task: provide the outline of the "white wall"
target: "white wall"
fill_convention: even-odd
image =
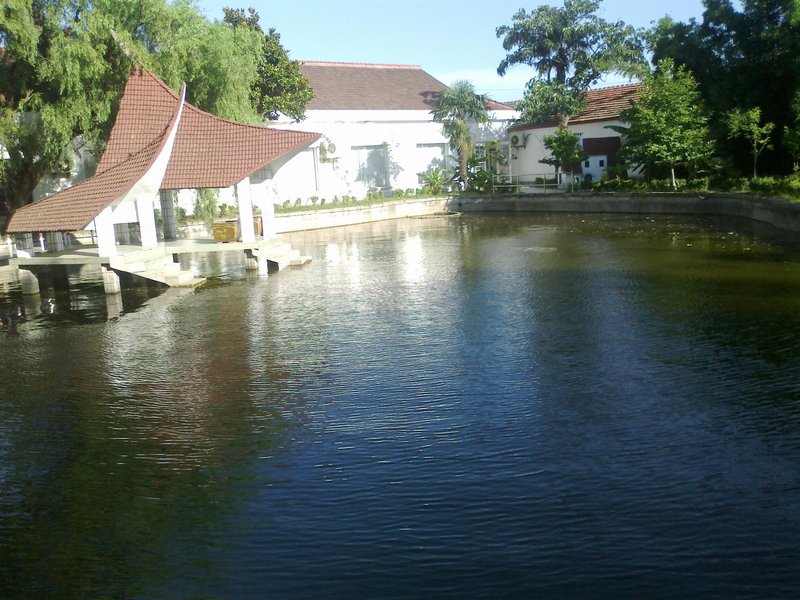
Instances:
[[[318,145],[292,159],[275,174],[274,181],[280,202],[287,200],[293,202],[299,197],[305,201],[312,196],[324,198],[329,202],[336,196],[340,198],[345,195],[362,198],[373,188],[359,177],[359,154],[363,157],[369,152],[364,147],[374,147],[377,152],[385,152],[388,158],[387,188],[399,189],[420,188],[418,173],[427,171],[431,166],[441,164],[442,147],[447,147],[441,124],[432,121],[430,111],[400,110],[384,110],[334,111],[308,110],[306,120],[299,123],[278,122],[281,128],[320,132],[325,136],[320,144],[333,143],[337,149],[334,155],[321,151]],[[476,141],[504,140],[507,128],[517,116],[515,110],[492,113],[494,118],[490,124],[473,132]]]
[[[548,127],[544,128],[531,128],[522,130],[516,129],[510,133],[518,135],[523,139],[527,136],[524,147],[511,148],[511,174],[526,180],[531,179],[537,175],[552,175],[556,172],[552,166],[544,164],[539,161],[550,156],[550,152],[544,147],[543,137],[554,134],[558,127]],[[569,125],[569,129],[585,138],[620,137],[619,133],[607,128],[608,125],[624,125],[620,120],[589,123],[581,123],[573,125]]]
[[[33,200],[37,201],[76,184],[81,181],[90,177],[96,172],[97,158],[91,151],[82,136],[77,136],[62,153],[61,158],[65,165],[69,167],[69,171],[46,173],[37,183],[33,191]]]

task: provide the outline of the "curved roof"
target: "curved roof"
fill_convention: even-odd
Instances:
[[[162,184],[162,189],[227,188],[286,153],[306,147],[318,139],[320,134],[298,131],[289,131],[253,125],[247,125],[224,119],[203,111],[187,103],[179,127],[169,163]],[[159,132],[173,105],[181,100],[175,92],[153,74],[139,66],[131,72],[108,144],[96,171],[102,171],[125,160]]]
[[[183,107],[169,161],[161,185],[161,189],[225,188],[234,184],[283,155],[305,148],[318,139],[321,134],[298,131],[289,131],[238,123],[220,118],[192,106],[154,75],[141,67],[134,67],[130,74],[107,146],[94,176],[45,199],[17,210],[7,226],[8,233],[60,231],[68,231],[85,228],[100,212],[127,193],[144,175],[163,148],[179,111]]]
[[[66,231],[71,231],[84,228],[108,206],[131,190],[155,162],[168,140],[169,135],[179,116],[181,107],[180,102],[172,107],[172,113],[167,121],[159,124],[160,130],[147,144],[142,145],[120,162],[64,190],[32,204],[23,207],[15,211],[7,227],[7,233]]]

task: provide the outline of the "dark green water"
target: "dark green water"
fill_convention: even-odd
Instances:
[[[224,255],[197,262],[219,277],[206,288],[187,292],[128,291],[120,316],[87,275],[72,274],[72,292],[54,292],[53,310],[0,329],[0,597],[114,597],[165,598],[362,597],[795,598],[800,592],[800,246],[743,222],[673,217],[563,216],[426,218],[314,232],[292,238],[314,263],[264,279],[246,279],[240,255]],[[25,304],[13,288],[0,296],[3,312]]]

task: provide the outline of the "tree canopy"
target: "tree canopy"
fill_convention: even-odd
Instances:
[[[477,94],[474,87],[469,81],[456,81],[450,88],[445,90],[435,99],[432,114],[434,121],[442,123],[444,133],[452,148],[456,150],[459,160],[459,179],[465,187],[468,183],[468,161],[473,151],[473,143],[470,128],[470,123],[483,124],[489,122],[489,116],[486,107],[486,99],[482,96]]]
[[[203,109],[223,117],[253,123],[262,121],[259,112],[267,114],[261,97],[255,98],[252,91],[257,87],[265,58],[265,37],[262,31],[221,21],[209,22],[189,0],[140,0],[134,3],[121,0],[8,0],[0,14],[0,142],[10,157],[0,174],[3,198],[11,208],[31,202],[33,189],[42,175],[53,170],[65,149],[76,136],[82,136],[99,154],[108,138],[118,104],[133,61],[154,71],[175,90],[184,82],[188,85],[188,100]],[[281,46],[275,33],[270,42],[274,51]],[[301,114],[299,104],[292,108],[294,118]],[[273,110],[283,109],[275,103]]]
[[[757,166],[758,158],[765,148],[770,147],[770,136],[774,128],[774,123],[768,122],[761,125],[761,110],[759,106],[749,110],[735,109],[729,112],[726,116],[731,138],[744,138],[750,147],[753,161],[753,178],[757,177]]]
[[[678,65],[686,66],[699,82],[700,90],[714,114],[712,126],[717,137],[724,138],[727,132],[726,115],[736,109],[747,111],[756,107],[761,107],[763,121],[776,124],[770,138],[775,152],[764,152],[766,168],[773,173],[788,172],[792,163],[791,150],[783,140],[784,132],[789,131],[800,115],[800,3],[796,0],[703,0],[705,10],[701,21],[692,18],[688,23],[675,22],[668,18],[662,19],[649,35],[655,61],[670,57]],[[732,143],[723,148],[743,171],[749,164],[752,155],[748,145]]]
[[[249,8],[246,16],[243,9],[233,9],[225,7],[224,12],[224,21],[234,27],[245,26],[262,35],[260,53],[258,57],[258,76],[252,86],[252,97],[259,112],[265,119],[276,120],[281,113],[298,121],[305,118],[305,111],[314,94],[309,82],[301,73],[301,63],[290,59],[287,52],[280,43],[280,34],[272,27],[265,34],[259,24],[259,15],[253,8]]]
[[[563,7],[541,5],[529,13],[523,9],[514,14],[511,25],[499,26],[496,31],[507,53],[496,71],[503,76],[513,65],[526,65],[533,68],[538,77],[529,81],[521,109],[523,120],[534,122],[557,116],[561,125],[567,125],[570,116],[574,116],[581,108],[585,98],[586,91],[606,74],[615,72],[630,75],[640,73],[645,65],[641,35],[631,27],[622,22],[609,22],[596,15],[601,0],[564,0]]]
[[[558,176],[559,169],[571,169],[581,161],[585,159],[586,155],[579,136],[565,127],[561,125],[554,133],[543,138],[543,144],[546,149],[550,151],[551,155],[539,161],[539,162],[553,166]]]
[[[638,99],[632,106],[622,112],[621,119],[630,124],[628,128],[615,128],[625,134],[625,143],[621,153],[623,158],[630,163],[644,165],[651,171],[655,167],[664,166],[669,169],[673,188],[676,188],[675,171],[676,166],[686,166],[691,171],[695,171],[699,163],[711,157],[714,150],[708,126],[709,119],[695,80],[685,67],[675,68],[674,63],[668,59],[660,62],[656,70],[646,77]]]

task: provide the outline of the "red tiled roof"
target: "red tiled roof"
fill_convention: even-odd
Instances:
[[[298,131],[290,131],[238,123],[220,118],[186,103],[169,163],[161,187],[167,189],[223,188],[231,186],[258,169],[286,153],[308,146],[319,138],[320,134]],[[132,73],[125,94],[130,100],[121,105],[109,143],[98,167],[98,171],[125,159],[150,136],[158,132],[166,112],[165,107],[180,100],[177,94],[151,73],[141,68]]]
[[[426,72],[418,65],[347,63],[306,61],[302,63],[302,73],[309,81],[316,94],[308,106],[308,110],[431,110],[433,101],[447,86]],[[490,110],[514,110],[511,106],[490,100],[486,103]]]
[[[109,205],[126,194],[138,182],[151,166],[168,140],[168,135],[174,124],[180,110],[180,102],[172,107],[172,114],[162,123],[163,127],[159,135],[152,138],[149,143],[139,147],[123,161],[105,169],[71,187],[37,202],[23,207],[15,211],[7,227],[7,233],[36,232],[71,231],[84,228]]]
[[[322,136],[321,134],[301,131],[294,131],[241,124],[221,119],[190,105],[186,105],[168,167],[162,185],[162,189],[213,188],[226,188],[240,181],[255,171],[287,153],[307,147]]]
[[[621,112],[630,106],[638,97],[642,84],[637,83],[589,90],[587,94],[585,108],[577,115],[570,118],[569,123],[574,124],[618,119]],[[552,120],[545,123],[531,124],[516,124],[508,129],[512,130],[552,127],[557,124],[557,120]]]
[[[16,211],[7,227],[9,233],[27,232],[68,231],[84,228],[105,208],[124,195],[145,173],[166,141],[168,132],[181,106],[181,98],[153,74],[140,67],[131,70],[108,144],[94,176],[66,190]],[[229,187],[282,155],[310,145],[321,136],[315,133],[281,130],[237,123],[216,117],[184,102],[183,110],[161,189]]]

